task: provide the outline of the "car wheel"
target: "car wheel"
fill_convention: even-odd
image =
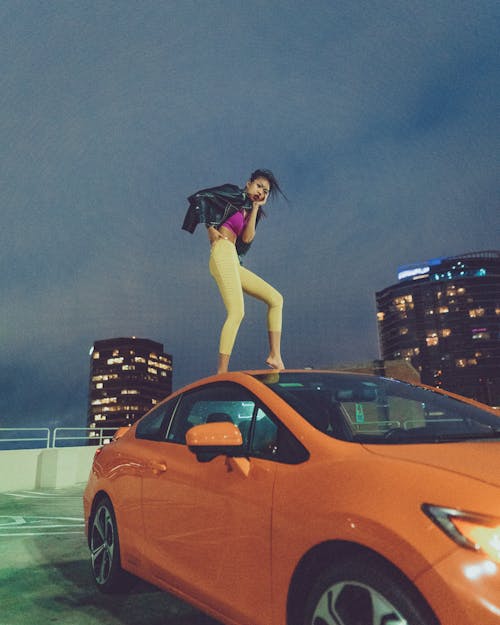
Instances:
[[[346,560],[330,566],[317,580],[309,594],[306,604],[304,625],[438,625],[437,621],[414,587],[404,578],[382,565],[376,558],[354,560]]]
[[[121,568],[120,559],[120,551],[117,525],[113,507],[109,498],[103,497],[97,504],[90,525],[90,537],[89,544],[91,555],[91,564],[94,580],[97,586],[101,591],[106,593],[123,592],[129,589],[132,577]]]

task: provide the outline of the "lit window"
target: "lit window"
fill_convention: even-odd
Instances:
[[[383,312],[378,312],[377,315],[377,320],[380,322],[384,321],[385,315],[385,313]]]
[[[451,335],[451,329],[447,328],[444,328],[440,330],[439,333],[441,337],[447,337]]]
[[[157,369],[152,367],[148,367],[148,372],[156,375],[158,374],[158,370]]]
[[[420,351],[418,347],[413,347],[415,348],[408,348],[394,353],[394,358],[397,359],[402,358],[406,360],[410,360],[413,356],[417,355],[421,352]]]
[[[93,354],[93,359],[97,360],[98,359],[100,358],[100,355],[98,351],[94,351]]]
[[[472,335],[472,339],[475,340],[489,340],[490,338],[490,333],[486,331],[475,331]]]
[[[401,327],[398,332],[400,336],[401,335],[405,335],[408,334],[408,330],[409,331],[407,327]]]
[[[95,388],[98,389],[102,389],[103,387],[103,383],[101,382],[97,383],[96,382]]]
[[[473,366],[477,365],[477,360],[474,358],[464,359],[466,358],[460,358],[462,359],[458,359],[455,361],[455,365],[460,368],[464,368],[468,366]]]
[[[140,356],[136,356],[134,359],[134,362],[138,363],[142,363],[144,364],[146,363],[146,359]]]
[[[444,314],[449,312],[449,308],[446,306],[442,306],[438,308],[439,315],[440,314]]]
[[[426,339],[426,344],[429,346],[434,346],[438,344],[439,340],[437,335],[436,332],[430,331],[428,331],[428,335]]]
[[[123,357],[113,357],[115,358],[110,358],[107,360],[107,364],[111,365],[112,364],[121,364],[123,361]]]
[[[135,370],[135,365],[123,365],[122,368],[123,371]]]
[[[460,295],[461,295],[465,294],[466,290],[465,288],[461,287],[457,289],[457,293]]]
[[[92,405],[106,405],[112,403],[116,403],[118,398],[114,397],[107,397],[105,398],[99,399],[92,401]]]
[[[106,375],[101,375],[93,376],[92,379],[93,382],[102,381],[106,381],[118,378],[118,374],[104,374]]]
[[[472,318],[483,317],[485,313],[485,309],[481,307],[477,307],[479,308],[471,309],[469,311],[469,316]]]
[[[111,354],[115,357],[119,356],[119,351],[120,350],[116,349],[112,351],[114,352]]]
[[[139,393],[139,391],[137,390],[129,389],[125,389],[121,391],[121,394],[126,395],[138,395]]]

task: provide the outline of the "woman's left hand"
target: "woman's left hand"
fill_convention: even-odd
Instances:
[[[253,210],[257,211],[266,203],[267,199],[267,197],[266,196],[263,200],[259,200],[255,201],[255,200],[252,202]]]

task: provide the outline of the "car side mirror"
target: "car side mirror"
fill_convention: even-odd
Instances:
[[[232,423],[226,422],[215,422],[195,426],[188,430],[186,434],[186,442],[189,450],[195,454],[199,462],[208,462],[218,456],[222,455],[234,457],[240,457],[246,455],[241,432],[237,426]]]

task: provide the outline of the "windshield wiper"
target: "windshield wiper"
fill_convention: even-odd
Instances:
[[[486,428],[482,431],[460,432],[426,432],[424,431],[414,432],[410,429],[396,428],[389,430],[384,434],[376,435],[364,435],[361,433],[356,433],[353,437],[354,441],[366,444],[420,444],[465,441],[470,440],[493,439],[500,439],[500,428],[495,427],[485,424]]]
[[[473,432],[441,433],[431,438],[433,438],[440,442],[445,441],[475,440],[482,439],[493,439],[500,438],[500,428],[494,428],[491,426],[487,426],[490,428],[481,432]]]

